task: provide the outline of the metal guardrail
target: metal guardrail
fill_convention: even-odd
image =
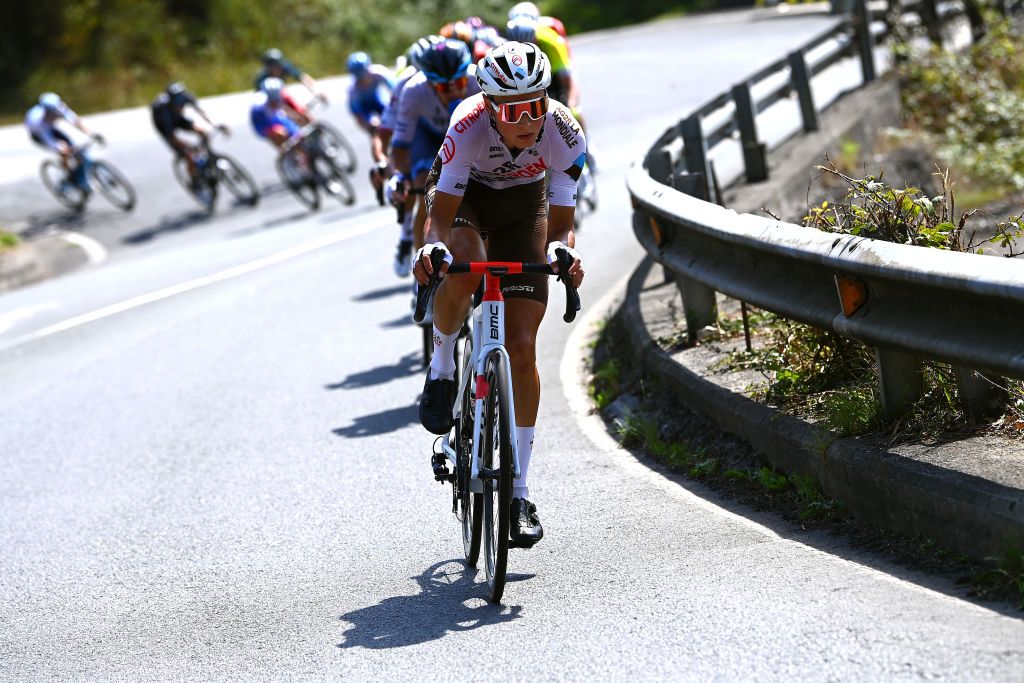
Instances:
[[[894,414],[918,398],[923,390],[920,358],[949,362],[957,369],[961,397],[970,409],[979,408],[999,392],[997,377],[1024,379],[1024,269],[1018,261],[950,252],[827,233],[758,216],[737,214],[716,204],[719,194],[707,154],[709,147],[739,130],[748,181],[767,178],[766,147],[757,139],[756,114],[793,91],[800,100],[804,131],[817,130],[818,118],[810,91],[810,78],[842,58],[858,55],[865,84],[874,79],[873,37],[889,33],[889,28],[871,30],[865,0],[856,0],[854,14],[797,50],[694,111],[660,138],[626,178],[634,208],[633,229],[644,248],[674,276],[681,292],[691,339],[703,327],[717,322],[716,291],[778,314],[865,342],[875,348],[883,409]],[[750,87],[788,68],[790,83],[772,88],[755,101]],[[735,113],[729,120],[704,130],[702,120],[731,103]],[[811,65],[805,62],[807,52],[832,40],[835,46]],[[956,15],[954,7],[943,13]]]

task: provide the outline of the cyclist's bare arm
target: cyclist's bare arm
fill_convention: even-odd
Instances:
[[[435,190],[427,220],[425,242],[429,244],[437,242],[447,243],[450,239],[451,228],[463,197]],[[433,271],[433,267],[428,254],[424,253],[422,258],[417,263],[414,269],[414,276],[420,284],[426,284]],[[444,262],[440,268],[441,274],[447,271],[448,265]]]
[[[318,84],[312,77],[305,73],[299,75],[299,81],[312,93],[314,97],[321,99],[325,104],[327,101],[327,97],[320,88]]]
[[[575,238],[573,227],[574,207],[566,206],[550,205],[549,210],[547,243],[558,241],[571,248],[575,248]],[[572,285],[577,288],[582,284],[583,272],[580,259],[576,258],[569,269]]]

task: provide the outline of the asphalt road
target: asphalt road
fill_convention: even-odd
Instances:
[[[1024,672],[1024,627],[1019,614],[967,602],[950,583],[893,566],[829,538],[729,505],[699,486],[655,471],[615,446],[587,408],[579,371],[585,337],[639,259],[623,179],[628,163],[684,111],[821,30],[830,18],[741,12],[697,17],[580,37],[574,44],[593,139],[600,145],[602,207],[578,237],[589,271],[582,294],[586,316],[571,328],[553,314],[542,327],[540,361],[544,389],[530,489],[545,522],[546,539],[532,551],[513,551],[504,606],[487,604],[482,575],[464,568],[448,490],[429,478],[430,437],[417,424],[419,332],[408,324],[409,286],[391,273],[392,214],[368,206],[369,192],[361,185],[364,207],[305,214],[287,195],[270,195],[257,210],[230,210],[207,221],[191,221],[159,143],[143,140],[144,115],[123,114],[123,143],[112,132],[109,156],[137,181],[143,199],[137,214],[123,217],[93,206],[79,228],[111,250],[109,261],[0,298],[0,678],[7,680],[238,679],[262,678],[502,679],[867,680],[891,679],[1020,680]],[[3,211],[38,217],[51,210],[38,182],[12,173],[0,190]],[[274,182],[267,149],[250,145],[238,124],[230,146],[266,183]]]

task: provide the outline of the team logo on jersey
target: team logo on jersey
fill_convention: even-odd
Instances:
[[[570,118],[568,112],[561,108],[553,108],[552,113],[552,117],[556,127],[566,144],[570,149],[576,146],[579,142],[580,128],[578,124]]]
[[[446,164],[450,162],[454,156],[456,149],[455,142],[451,136],[446,136],[440,151],[440,155],[442,160],[442,164]]]
[[[485,106],[484,102],[482,98],[478,105],[464,117],[454,124],[454,131],[460,134],[466,132],[471,124],[475,122],[479,117]]]

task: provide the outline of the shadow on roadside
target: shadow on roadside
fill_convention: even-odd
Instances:
[[[401,407],[383,411],[378,413],[356,417],[351,425],[331,430],[335,435],[350,438],[361,438],[375,436],[396,431],[409,425],[418,423],[418,399],[416,404]]]
[[[337,648],[365,647],[371,649],[385,649],[409,646],[440,639],[450,632],[468,631],[483,627],[509,622],[519,618],[522,607],[493,604],[486,600],[486,583],[475,581],[477,570],[465,567],[460,560],[447,560],[432,565],[419,576],[413,577],[421,590],[418,594],[386,598],[375,605],[355,610],[338,618],[350,624]],[[519,581],[530,576],[518,576]]]
[[[210,221],[215,215],[202,210],[194,210],[169,218],[163,218],[154,226],[145,228],[124,236],[121,241],[126,244],[139,244],[147,242],[166,233],[180,232]]]
[[[325,385],[325,389],[330,390],[361,388],[381,384],[417,373],[422,369],[422,362],[419,353],[410,353],[402,357],[394,364],[381,366],[368,370],[352,374],[340,382]]]

